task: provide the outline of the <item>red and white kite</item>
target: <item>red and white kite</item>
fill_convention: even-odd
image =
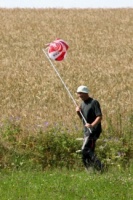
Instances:
[[[51,43],[47,45],[48,47],[48,54],[49,56],[52,60],[61,61],[65,58],[67,51],[69,47],[68,45],[64,40],[60,39],[57,39]]]

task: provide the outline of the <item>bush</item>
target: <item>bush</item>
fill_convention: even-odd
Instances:
[[[117,126],[113,126],[111,119],[108,119],[108,126],[105,134],[105,132],[104,131],[103,135],[98,142],[98,154],[104,161],[108,166],[116,166],[119,168],[124,167],[124,168],[129,166],[130,164],[130,162],[133,158],[133,137],[132,133],[133,127],[133,115],[130,115],[126,121],[126,126],[123,125],[122,122],[121,118],[119,118],[119,123],[118,123],[117,122]],[[118,124],[119,124],[121,125],[118,126]]]
[[[41,130],[36,134],[32,135],[24,134],[18,124],[14,124],[8,121],[1,128],[0,154],[0,168],[11,168],[15,169],[24,168],[46,169],[55,167],[73,169],[77,167],[82,168],[81,156],[76,154],[76,150],[81,148],[82,143],[76,141],[76,138],[80,136],[81,137],[82,133],[70,133],[70,131],[64,128],[60,127],[55,127],[48,130],[44,132]],[[129,125],[126,128],[121,136],[117,134],[117,130],[110,124],[105,135],[104,131],[99,140],[97,141],[96,152],[99,158],[104,161],[107,166],[117,166],[118,168],[125,167],[129,166],[130,161],[133,157],[132,137],[132,116],[129,121]]]
[[[76,142],[76,137],[75,133],[71,134],[66,131],[58,130],[58,133],[56,129],[52,129],[47,132],[48,133],[42,133],[42,131],[38,137],[37,151],[40,153],[40,158],[39,160],[41,164],[43,169],[45,168],[58,167],[63,167],[72,168],[76,167],[77,163],[77,161],[76,157],[77,157],[76,153],[75,153],[78,148],[81,148],[80,144]]]

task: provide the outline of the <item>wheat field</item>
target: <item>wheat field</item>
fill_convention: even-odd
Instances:
[[[0,38],[1,36],[0,50],[0,124],[3,125],[5,118],[20,124],[23,130],[28,131],[35,131],[41,128],[44,130],[49,126],[54,126],[58,124],[71,128],[80,127],[81,125],[75,111],[75,107],[68,95],[59,79],[53,70],[48,60],[41,49],[45,47],[45,44],[51,42],[57,38],[64,39],[69,45],[69,49],[65,60],[61,62],[53,61],[53,62],[77,103],[81,103],[76,94],[76,90],[79,85],[87,85],[90,90],[90,96],[96,99],[100,102],[103,114],[103,125],[106,130],[107,118],[113,119],[113,123],[117,125],[120,116],[123,123],[127,123],[129,116],[132,112],[133,108],[132,99],[133,101],[133,9],[0,9]]]

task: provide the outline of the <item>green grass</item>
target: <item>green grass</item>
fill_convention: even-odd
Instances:
[[[85,171],[79,171],[57,170],[51,171],[38,172],[34,171],[12,171],[4,172],[6,171],[1,172],[0,197],[1,200],[87,200],[91,199],[100,200],[129,200],[133,199],[133,179],[129,170],[124,172],[116,171],[109,172],[101,174],[92,173],[88,173]]]

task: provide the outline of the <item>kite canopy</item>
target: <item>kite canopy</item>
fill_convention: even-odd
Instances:
[[[49,44],[48,45],[48,54],[49,56],[52,60],[61,61],[65,58],[67,51],[69,47],[68,45],[64,40],[60,39],[56,39],[56,40]]]

